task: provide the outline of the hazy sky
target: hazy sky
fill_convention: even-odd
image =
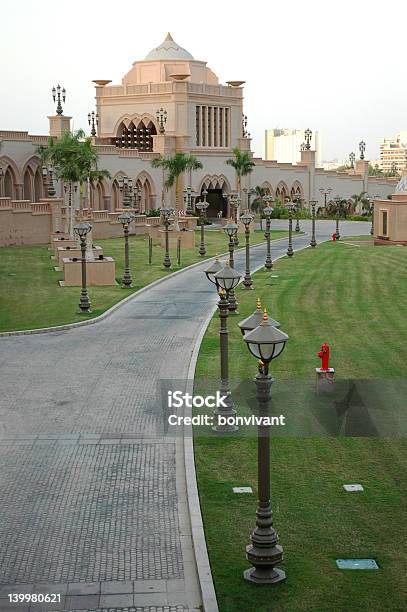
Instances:
[[[380,138],[407,128],[406,97],[406,31],[407,3],[402,0],[342,0],[338,2],[316,0],[275,2],[255,0],[251,2],[212,0],[197,2],[183,0],[144,2],[125,0],[106,1],[86,0],[82,1],[17,0],[2,3],[0,22],[1,93],[0,98],[0,129],[26,130],[36,134],[46,133],[48,126],[47,115],[55,113],[49,90],[59,82],[68,90],[64,113],[74,116],[74,128],[87,128],[87,113],[94,108],[94,92],[92,80],[106,78],[118,84],[135,60],[143,59],[148,52],[162,41],[167,31],[197,59],[206,61],[223,82],[235,79],[245,80],[245,111],[257,155],[263,152],[264,130],[272,127],[310,128],[321,133],[323,159],[344,158],[364,139],[367,144],[367,157],[378,159]]]

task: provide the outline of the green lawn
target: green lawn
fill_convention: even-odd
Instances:
[[[92,304],[92,313],[87,315],[77,313],[80,289],[76,287],[60,287],[58,281],[63,279],[63,274],[54,271],[55,261],[50,259],[51,253],[46,245],[0,248],[0,331],[10,331],[52,326],[78,321],[99,315],[114,304],[153,281],[174,271],[203,259],[198,253],[199,241],[199,232],[196,232],[196,248],[183,250],[181,256],[181,266],[177,266],[175,248],[171,253],[172,267],[169,271],[163,268],[162,263],[164,256],[163,249],[155,244],[153,248],[153,265],[148,265],[148,245],[144,236],[130,237],[131,270],[134,288],[122,289],[119,285],[108,287],[90,287],[89,293]],[[104,255],[113,257],[116,262],[116,278],[119,283],[123,270],[123,238],[106,239],[95,242],[103,247]],[[227,251],[227,239],[222,231],[211,230],[205,232],[208,257]],[[252,236],[252,244],[264,241],[264,234],[257,230]],[[281,238],[288,233],[281,231],[275,231],[271,234],[273,239]],[[242,238],[239,246],[243,246]]]
[[[272,372],[275,377],[273,414],[286,412],[301,425],[291,427],[299,435],[274,435],[272,439],[271,474],[274,522],[284,548],[287,582],[274,586],[260,587],[244,582],[241,572],[249,566],[245,558],[245,548],[254,525],[257,487],[257,441],[245,431],[226,439],[204,430],[195,430],[195,453],[199,489],[208,548],[221,612],[256,611],[325,612],[405,610],[407,590],[407,480],[407,443],[405,437],[344,437],[311,434],[327,416],[331,404],[319,405],[314,394],[314,368],[320,364],[316,354],[324,340],[331,346],[332,364],[336,369],[336,390],[348,378],[365,378],[379,390],[388,383],[395,397],[384,403],[384,412],[372,412],[380,433],[388,412],[394,420],[392,429],[405,433],[405,420],[396,411],[405,409],[397,378],[407,378],[407,324],[405,314],[407,295],[407,249],[392,246],[355,248],[330,242],[277,262],[273,271],[277,278],[262,270],[254,275],[256,291],[237,290],[240,316],[230,318],[230,370],[235,388],[241,379],[248,379],[244,386],[255,386],[249,379],[256,374],[256,360],[249,354],[236,323],[254,310],[257,294],[290,337],[283,355],[273,363]],[[215,316],[203,340],[197,366],[196,387],[206,384],[207,372],[219,372],[218,320]],[[378,571],[341,571],[336,568],[335,558],[374,557],[380,566]],[[365,488],[364,493],[344,493],[343,483],[361,483]],[[253,486],[254,495],[235,495],[232,486]],[[235,394],[238,413],[250,412],[239,395]],[[292,406],[287,395],[291,389]]]

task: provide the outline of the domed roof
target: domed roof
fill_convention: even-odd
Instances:
[[[194,60],[193,56],[187,51],[183,48],[178,45],[173,39],[170,33],[167,33],[165,40],[157,47],[151,50],[145,58],[145,60]]]

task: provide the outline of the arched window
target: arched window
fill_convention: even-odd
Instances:
[[[122,208],[121,197],[119,185],[117,179],[115,179],[112,184],[112,193],[113,211],[118,210],[116,209]]]
[[[34,180],[33,173],[30,167],[28,166],[24,174],[23,185],[24,188],[23,197],[26,201],[27,200],[33,201],[33,194]]]
[[[123,121],[119,126],[116,139],[114,140],[114,144],[119,148],[130,148],[142,151],[152,151],[153,147],[153,141],[152,136],[157,134],[156,127],[151,120],[146,127],[144,121],[140,121],[137,126],[132,121],[127,128]]]
[[[14,172],[10,165],[8,166],[4,174],[4,195],[13,199],[15,199],[16,195],[16,180]]]
[[[39,168],[37,168],[34,178],[34,201],[37,202],[43,197],[43,181],[42,174]]]

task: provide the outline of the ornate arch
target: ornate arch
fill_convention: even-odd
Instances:
[[[275,193],[275,198],[280,200],[281,204],[284,204],[285,200],[289,195],[289,190],[285,182],[284,181],[280,181],[277,186]]]
[[[261,184],[261,188],[264,189],[266,195],[274,195],[274,192],[271,184],[269,181],[265,181]]]
[[[149,113],[124,115],[116,122],[114,129],[114,134],[113,143],[119,148],[131,148],[143,151],[152,151],[153,145],[153,141],[152,137],[157,134],[157,126],[155,118]]]
[[[3,169],[3,192],[4,193],[0,194],[15,200],[18,196],[18,191],[17,186],[22,185],[21,174],[14,160],[7,155],[2,155],[0,158],[0,165]]]
[[[296,198],[300,197],[301,203],[302,205],[304,201],[304,192],[301,183],[297,180],[295,180],[291,188],[290,194],[291,200],[293,202]]]
[[[231,187],[229,182],[225,175],[221,174],[222,175],[206,175],[201,181],[198,189],[198,193],[200,193],[205,189],[222,189],[223,192],[227,193],[231,193]]]
[[[140,213],[147,212],[155,208],[156,194],[156,190],[154,182],[150,174],[144,170],[139,173],[135,179],[134,183],[141,191]]]

